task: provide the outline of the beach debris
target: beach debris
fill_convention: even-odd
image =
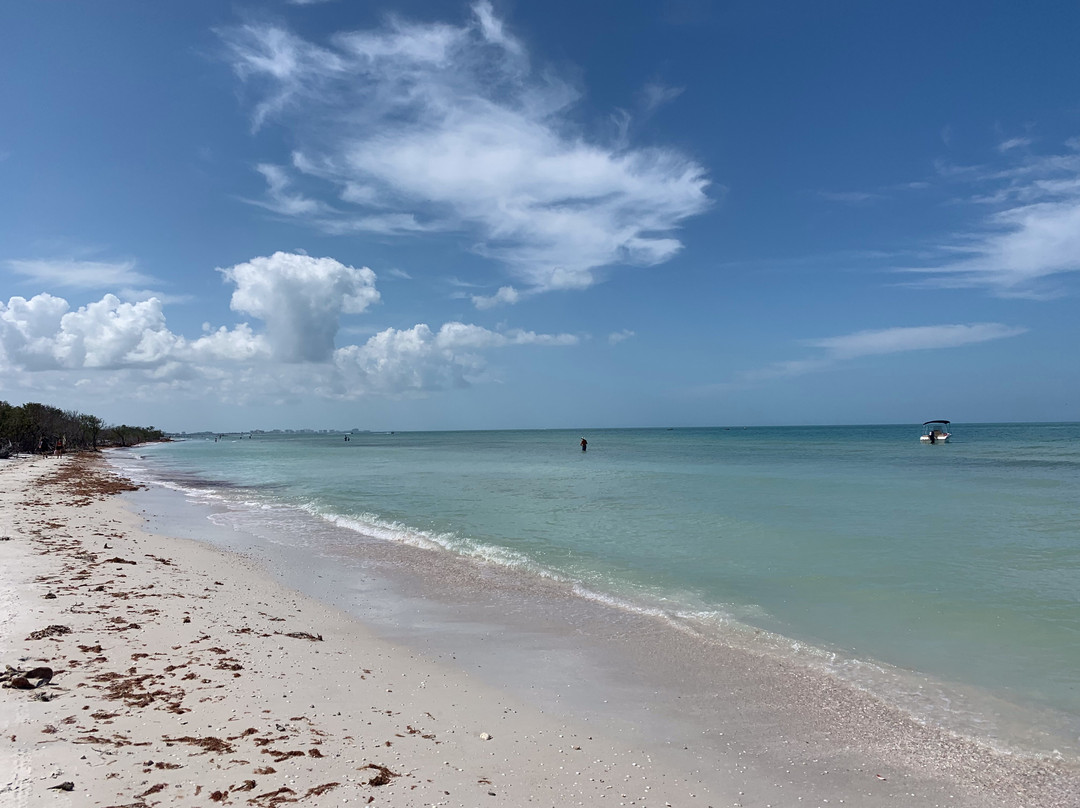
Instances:
[[[248,802],[253,804],[259,801],[267,800],[269,805],[276,805],[282,802],[295,802],[296,800],[287,798],[285,795],[295,794],[296,792],[290,788],[286,787],[282,787],[274,791],[258,795],[248,800]]]
[[[482,732],[479,736],[480,740],[487,741],[491,740],[493,736],[486,732]]]
[[[67,792],[70,792],[74,790],[74,783],[70,781],[65,781],[55,786],[49,787],[49,790],[59,790]]]
[[[58,596],[54,593],[50,592],[44,595],[45,600],[46,599],[56,599],[57,597]]]
[[[0,686],[7,688],[28,690],[38,688],[49,683],[55,672],[49,667],[38,667],[28,671],[24,671],[7,666],[5,672],[0,675]],[[35,684],[32,680],[37,680]]]
[[[71,633],[72,629],[68,626],[55,624],[33,632],[25,639],[30,640],[37,640],[55,636],[63,635]]]
[[[299,639],[306,639],[310,641],[323,641],[323,638],[321,634],[314,635],[307,632],[291,632],[289,633],[284,633],[283,636]],[[283,634],[280,632],[274,632],[278,634]]]
[[[368,785],[375,786],[382,786],[388,784],[392,778],[401,776],[386,767],[378,764],[369,764],[361,768],[366,769],[376,769],[378,773],[368,780]]]
[[[261,753],[272,755],[274,763],[280,763],[294,757],[303,757],[306,753],[301,750],[292,750],[288,751],[271,749],[262,749]]]
[[[119,557],[113,557],[100,563],[109,563],[126,564],[135,565],[137,562],[131,560],[127,560]]]
[[[233,745],[216,737],[209,737],[197,738],[189,736],[174,738],[163,736],[163,740],[169,745],[172,743],[185,743],[202,748],[205,752],[228,753],[232,753],[234,749]]]
[[[311,796],[319,796],[340,786],[342,784],[338,782],[332,782],[312,787],[308,789],[304,796],[305,799]]]

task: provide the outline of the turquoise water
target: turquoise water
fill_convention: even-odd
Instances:
[[[1080,725],[1080,424],[954,424],[950,444],[920,445],[918,426],[589,430],[587,454],[578,449],[579,431],[520,431],[360,434],[267,434],[181,441],[141,448],[118,461],[137,479],[169,482],[196,497],[217,498],[266,521],[316,518],[342,531],[431,547],[564,582],[585,597],[662,615],[700,632],[762,629],[778,648],[808,649],[828,660],[854,660],[924,674],[1050,711]]]

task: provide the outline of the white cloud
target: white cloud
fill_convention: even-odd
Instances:
[[[684,92],[684,88],[667,86],[659,82],[649,82],[643,88],[641,94],[641,102],[646,114],[650,114],[660,107],[672,102]]]
[[[154,298],[137,303],[124,303],[109,293],[100,300],[63,315],[54,345],[54,353],[60,365],[67,368],[107,368],[156,364],[169,355],[177,339],[166,327],[160,301]]]
[[[615,345],[632,338],[636,335],[634,331],[627,329],[609,334],[608,341],[610,345]]]
[[[282,28],[255,24],[222,32],[236,72],[260,94],[254,115],[257,127],[271,116],[288,127],[300,147],[292,159],[293,177],[261,169],[269,182],[268,207],[297,216],[331,233],[364,230],[399,234],[431,229],[464,232],[477,239],[477,252],[501,262],[530,292],[586,288],[597,281],[596,269],[618,264],[661,264],[682,247],[674,233],[684,220],[705,210],[709,204],[703,167],[671,149],[632,149],[588,141],[571,120],[579,92],[547,71],[533,69],[525,48],[484,1],[473,6],[474,19],[459,26],[441,23],[415,24],[392,18],[383,28],[338,34],[327,48],[315,45]],[[333,206],[314,207],[315,194],[336,199]],[[478,304],[509,301],[480,297]],[[283,196],[294,183],[304,188]]]
[[[1032,138],[1028,137],[1015,137],[1005,140],[998,144],[997,148],[999,152],[1005,152],[1017,148],[1026,147],[1030,145],[1034,142]]]
[[[162,301],[157,298],[125,303],[111,293],[74,311],[65,299],[46,294],[0,302],[0,379],[18,379],[21,389],[62,389],[66,386],[92,383],[97,391],[128,389],[130,395],[146,398],[168,394],[202,397],[208,390],[225,402],[270,401],[310,395],[351,399],[369,396],[421,395],[487,380],[491,375],[486,356],[490,351],[527,346],[552,347],[576,345],[577,336],[508,329],[497,331],[453,321],[434,331],[423,323],[408,329],[385,328],[362,344],[334,348],[343,314],[360,314],[379,299],[372,270],[347,266],[333,259],[281,252],[219,270],[235,286],[231,308],[259,319],[265,326],[264,332],[247,323],[214,328],[207,322],[194,340],[174,333],[167,327]]]
[[[802,359],[778,362],[740,375],[738,382],[747,383],[801,375],[826,370],[841,362],[868,356],[891,354],[922,350],[939,350],[1017,336],[1026,333],[1027,329],[995,323],[976,323],[894,328],[861,331],[846,335],[805,341],[807,346],[822,349],[822,355]]]
[[[979,323],[966,325],[959,324],[913,327],[899,327],[886,329],[862,331],[847,335],[807,341],[807,345],[825,349],[833,359],[851,359],[864,356],[954,347],[1024,334],[1026,329],[995,323]]]
[[[513,304],[518,302],[521,298],[521,293],[513,287],[509,286],[504,286],[499,289],[496,294],[490,296],[474,295],[471,298],[476,308],[483,310],[493,308],[502,304]]]
[[[270,356],[269,346],[265,337],[255,333],[247,323],[242,323],[231,330],[223,326],[202,336],[191,342],[183,341],[177,346],[176,355],[181,360],[198,363],[226,361],[243,363]]]
[[[9,367],[25,371],[139,368],[155,368],[174,360],[227,361],[250,357],[259,351],[238,349],[239,343],[258,340],[245,325],[231,332],[225,329],[191,343],[167,330],[161,300],[154,298],[134,303],[123,302],[111,293],[72,312],[66,300],[45,293],[32,298],[12,297],[6,305],[0,301],[0,352]]]
[[[14,271],[41,283],[70,288],[93,289],[115,288],[129,285],[150,283],[154,279],[135,270],[135,261],[113,262],[106,262],[65,259],[52,260],[39,259],[35,260],[8,260],[6,265]]]
[[[956,235],[937,249],[937,259],[923,266],[905,267],[902,271],[926,276],[920,285],[944,288],[984,288],[1001,297],[1046,297],[1059,292],[1050,282],[1051,278],[1080,270],[1080,151],[1070,140],[1064,153],[1024,157],[1003,167],[940,167],[939,174],[975,188],[968,201],[993,208],[974,229]]]
[[[263,176],[267,183],[267,200],[246,200],[286,216],[301,216],[330,213],[331,209],[320,201],[308,198],[300,194],[290,192],[290,180],[288,174],[282,167],[269,164],[258,164],[255,169]]]
[[[47,294],[40,294],[28,300],[18,296],[10,298],[6,306],[0,301],[0,348],[11,365],[32,370],[41,370],[59,366],[53,347],[55,337],[59,330],[63,316],[70,310],[66,300]]]
[[[864,204],[880,200],[883,198],[881,194],[876,193],[855,191],[841,192],[819,191],[818,196],[822,199],[828,201],[858,205]]]
[[[341,313],[360,314],[380,298],[375,286],[375,274],[369,269],[346,266],[331,258],[314,258],[306,255],[278,252],[269,257],[259,257],[248,262],[220,270],[227,279],[237,285],[230,304],[233,310],[253,315],[266,323],[268,336],[275,358],[285,362],[308,361],[325,361],[331,357]]]
[[[486,364],[477,351],[523,345],[574,345],[578,339],[570,335],[545,335],[522,331],[504,333],[491,331],[478,326],[452,322],[444,325],[435,333],[424,323],[407,330],[388,329],[372,337],[363,346],[351,346],[335,351],[335,363],[352,387],[394,396],[424,393],[434,390],[462,387],[485,378]]]

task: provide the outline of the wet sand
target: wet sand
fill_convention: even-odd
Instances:
[[[657,630],[646,617],[631,617],[607,639],[626,681],[580,682],[578,700],[528,697],[529,649],[501,656],[504,666],[518,665],[515,687],[498,687],[498,676],[474,672],[477,644],[403,628],[392,642],[343,610],[307,597],[283,585],[256,560],[199,542],[145,532],[143,520],[117,494],[131,487],[92,456],[23,459],[0,464],[0,662],[10,666],[0,697],[0,804],[7,806],[301,805],[493,805],[780,806],[841,804],[861,806],[1073,806],[1080,803],[1080,775],[1058,761],[1005,754],[920,724],[872,697],[823,674],[734,648],[722,649],[716,666],[666,666],[665,662],[698,654],[693,640]],[[600,690],[620,687],[640,702],[641,714],[582,709]],[[564,672],[568,682],[595,672],[552,655],[552,643],[542,643],[544,692]],[[558,616],[550,615],[538,630],[559,635]],[[695,722],[665,721],[690,711]]]

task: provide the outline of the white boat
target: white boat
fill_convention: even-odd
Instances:
[[[920,442],[931,444],[943,443],[948,441],[950,436],[949,430],[950,421],[946,420],[932,420],[923,423],[924,432],[920,438]]]

